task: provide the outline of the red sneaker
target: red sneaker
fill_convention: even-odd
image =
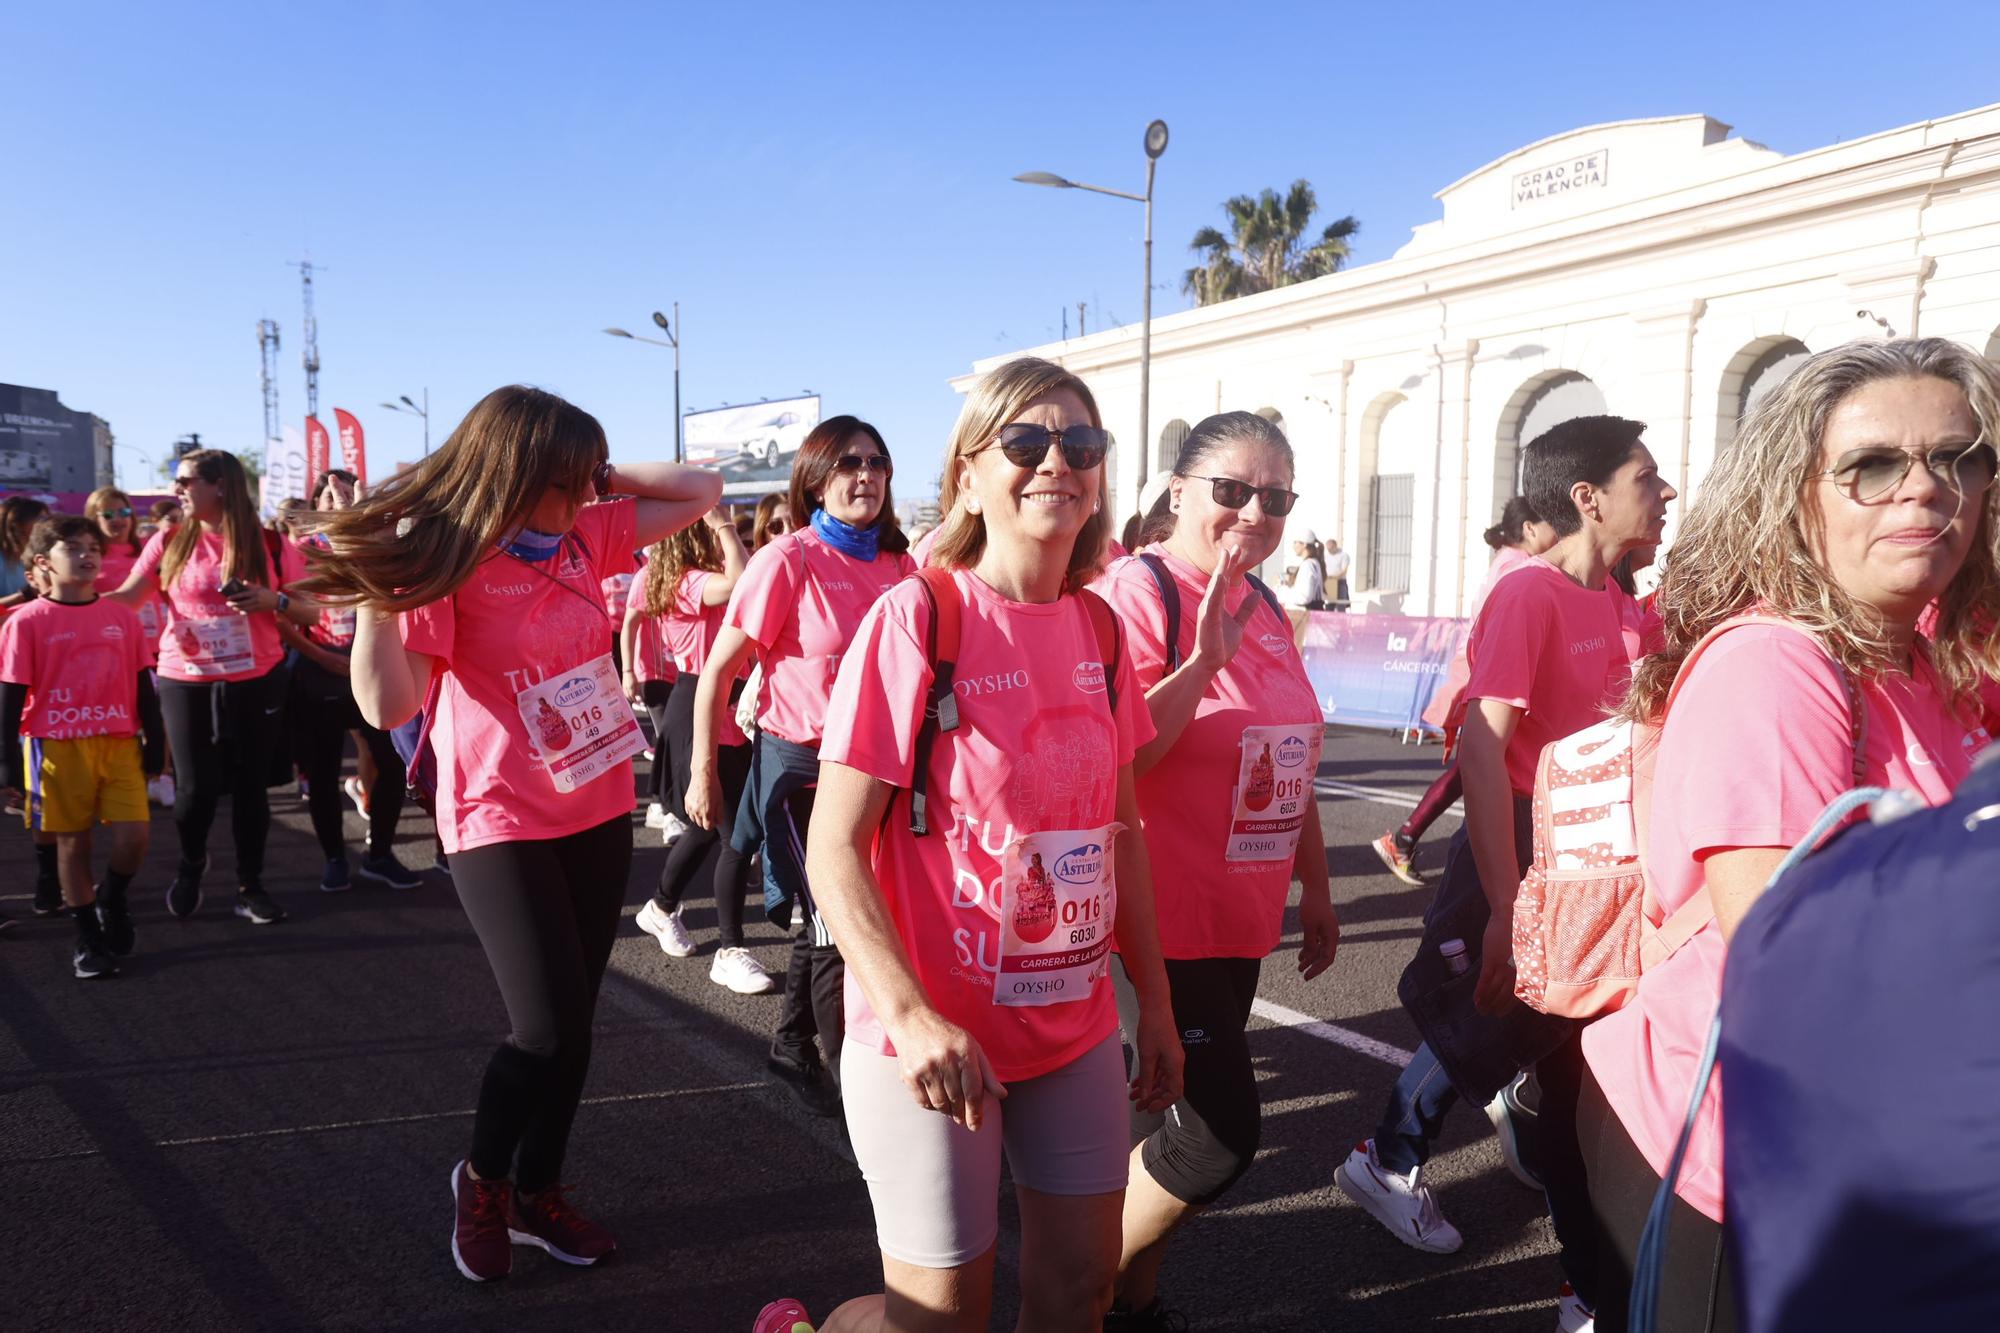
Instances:
[[[456,1215],[451,1247],[456,1268],[467,1278],[478,1283],[508,1276],[511,1270],[511,1258],[506,1219],[512,1200],[511,1183],[505,1180],[474,1180],[464,1160],[453,1167],[451,1179]]]
[[[769,1304],[760,1312],[751,1333],[814,1333],[814,1328],[805,1307],[795,1299],[786,1298]]]
[[[507,1234],[512,1243],[537,1246],[561,1262],[583,1266],[593,1265],[616,1252],[616,1242],[607,1230],[577,1213],[564,1198],[569,1186],[557,1184],[530,1198],[515,1191],[508,1196],[506,1211]]]

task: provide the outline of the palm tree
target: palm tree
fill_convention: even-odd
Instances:
[[[1189,247],[1206,262],[1185,272],[1182,289],[1202,306],[1338,272],[1351,255],[1351,240],[1359,231],[1359,222],[1350,214],[1325,227],[1316,243],[1306,245],[1306,237],[1318,204],[1312,186],[1303,179],[1295,181],[1282,199],[1269,187],[1254,198],[1244,194],[1226,200],[1223,206],[1229,221],[1231,236],[1209,226],[1198,230]]]

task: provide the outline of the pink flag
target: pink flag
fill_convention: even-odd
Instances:
[[[367,480],[364,433],[358,419],[344,409],[335,408],[334,413],[341,446],[343,466],[355,475],[361,486],[365,487]]]
[[[314,416],[307,416],[306,422],[307,451],[306,486],[305,493],[310,497],[318,476],[330,467],[330,438],[326,427]]]

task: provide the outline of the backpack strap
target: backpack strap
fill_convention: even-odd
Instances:
[[[954,686],[956,660],[961,644],[962,599],[950,570],[927,565],[909,576],[923,589],[929,609],[928,640],[933,678],[925,699],[924,715],[914,742],[914,763],[910,791],[910,829],[914,836],[928,835],[927,804],[928,764],[938,733],[957,729],[960,722]]]
[[[1084,588],[1079,593],[1091,621],[1100,651],[1100,658],[1105,670],[1105,684],[1107,700],[1114,718],[1118,707],[1117,678],[1122,656],[1122,633],[1116,615],[1108,603],[1097,593]]]
[[[1150,574],[1160,594],[1165,615],[1165,642],[1167,650],[1165,673],[1170,674],[1179,668],[1183,661],[1179,643],[1181,620],[1181,600],[1178,586],[1160,556],[1150,552],[1142,552],[1137,557]]]
[[[1246,573],[1244,577],[1263,598],[1274,614],[1289,630],[1290,622],[1280,602],[1272,589],[1255,575]]]

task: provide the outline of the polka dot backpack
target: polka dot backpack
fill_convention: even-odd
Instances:
[[[1536,1011],[1585,1020],[1619,1009],[1636,989],[1641,975],[1673,954],[1713,918],[1709,895],[1699,892],[1672,914],[1665,914],[1655,896],[1642,859],[1660,726],[1613,717],[1547,745],[1539,760],[1532,801],[1533,860],[1516,896],[1512,929],[1517,996]],[[1793,622],[1766,615],[1743,615],[1724,621],[1699,640],[1683,662],[1667,698],[1667,711],[1700,655],[1722,634],[1742,625],[1767,624],[1809,633]],[[1865,708],[1843,669],[1853,730],[1856,786],[1862,779]]]

